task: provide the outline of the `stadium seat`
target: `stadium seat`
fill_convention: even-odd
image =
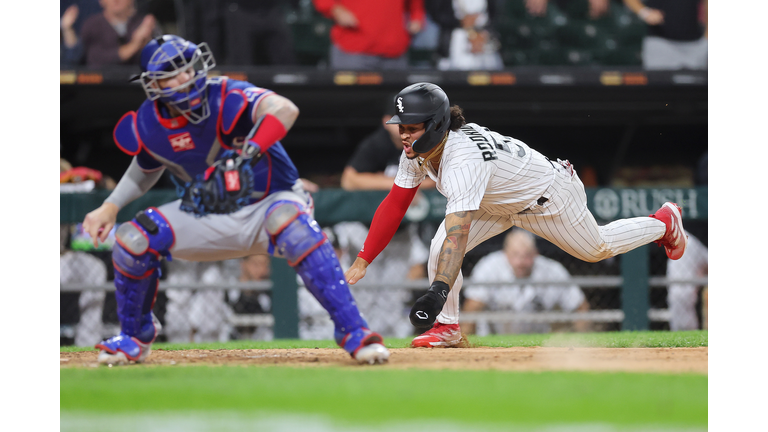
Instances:
[[[524,0],[508,0],[501,2],[500,6],[502,6],[499,11],[501,16],[512,20],[524,18],[528,15],[527,11],[525,7]]]
[[[616,31],[616,38],[621,46],[635,46],[642,45],[642,41],[646,33],[645,28],[638,28],[629,28],[622,31]]]
[[[529,49],[535,46],[537,39],[537,27],[536,27],[529,23],[521,20],[522,21],[516,21],[510,25],[510,31],[502,42],[506,48],[525,49]]]
[[[608,66],[638,66],[642,64],[641,49],[636,47],[622,47],[619,49],[611,50],[607,50],[596,52],[596,56],[600,64]]]
[[[496,28],[499,34],[502,48],[502,58],[506,66],[533,65],[582,65],[595,64],[618,65],[637,65],[640,61],[639,51],[645,31],[645,24],[622,4],[617,2],[612,2],[608,14],[598,19],[589,19],[587,1],[572,1],[561,3],[549,2],[546,17],[533,17],[526,13],[523,0],[511,0],[504,2],[503,13],[496,22]]]
[[[621,46],[630,45],[639,45],[646,33],[646,24],[642,21],[632,12],[623,6],[615,7],[612,16],[614,34],[617,41]]]
[[[531,59],[529,55],[526,51],[517,49],[503,49],[501,53],[502,59],[505,67],[531,65]]]
[[[518,42],[517,35],[516,26],[515,22],[507,20],[502,20],[495,24],[495,29],[498,34],[502,49],[507,48],[513,48],[518,46]]]
[[[547,9],[547,13],[545,19],[551,26],[556,27],[562,25],[567,22],[570,18],[558,7],[556,3],[550,2]]]
[[[572,19],[589,19],[589,5],[587,0],[569,0],[561,3],[562,10],[565,15]]]
[[[565,64],[574,66],[578,66],[596,64],[593,51],[589,50],[570,49],[565,52]]]
[[[565,47],[585,49],[596,49],[598,42],[602,37],[604,31],[589,21],[583,20],[571,20],[568,24],[557,29],[557,39],[560,44]]]
[[[410,67],[419,68],[431,68],[435,66],[434,60],[435,52],[432,50],[422,49],[418,49],[410,48],[408,52],[408,59]]]
[[[293,22],[290,26],[294,40],[294,48],[299,65],[306,65],[315,66],[322,61],[327,61],[330,47],[330,41],[329,32],[333,22],[323,17],[314,17],[310,20]]]
[[[551,66],[555,66],[567,64],[566,51],[559,46],[555,41],[544,40],[539,42],[536,48],[537,64]]]

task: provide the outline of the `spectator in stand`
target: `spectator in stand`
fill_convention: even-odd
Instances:
[[[318,11],[335,22],[331,30],[330,66],[334,69],[365,70],[394,69],[404,69],[408,67],[408,57],[407,53],[411,40],[411,36],[421,31],[424,25],[425,14],[422,0],[398,0],[382,1],[360,0],[312,0]]]
[[[483,0],[454,0],[450,2],[442,2],[436,7],[443,8],[452,8],[458,25],[451,29],[443,27],[442,31],[450,32],[448,55],[438,63],[438,68],[442,70],[498,70],[504,67],[499,51],[500,44],[491,24],[491,18],[495,13],[494,3]],[[430,8],[435,9],[435,2],[431,2]]]
[[[101,13],[102,8],[99,4],[99,0],[61,0],[60,5],[61,14],[60,27],[61,32],[60,36],[61,40],[60,45],[60,65],[62,68],[67,67],[73,67],[79,65],[82,61],[82,45],[78,37],[80,33],[84,21],[93,14]]]
[[[81,44],[86,66],[101,66],[133,64],[139,64],[139,53],[149,40],[160,34],[156,27],[155,18],[151,15],[142,16],[137,13],[133,0],[98,0],[103,9],[102,13],[92,15],[86,19],[82,26],[79,43]],[[71,46],[73,34],[70,23],[74,23],[77,16],[77,8],[73,12],[68,10],[69,16],[65,11],[66,21],[62,17],[62,29],[66,47]]]
[[[550,311],[556,308],[566,312],[585,312],[589,310],[589,304],[580,288],[576,285],[525,285],[515,284],[516,279],[529,279],[533,281],[566,281],[570,279],[570,275],[563,265],[551,259],[539,255],[533,234],[518,228],[513,228],[505,237],[503,250],[491,253],[484,257],[477,263],[472,272],[471,284],[463,291],[465,298],[463,312],[474,312],[486,309],[497,311],[523,312]],[[519,333],[540,333],[552,331],[549,323],[517,322],[491,325],[489,329],[486,320],[477,322],[477,327],[471,323],[464,323],[461,328],[467,333],[488,334],[491,329],[496,334]],[[590,327],[589,321],[574,321],[573,329],[577,331],[588,331]],[[509,282],[509,286],[483,286],[482,284],[492,282]]]
[[[103,8],[100,4],[100,0],[60,0],[60,13],[62,17],[66,12],[68,10],[74,6],[78,11],[76,20],[74,24],[73,29],[79,34],[82,28],[84,21],[92,15],[101,13]]]
[[[223,49],[226,53],[226,65],[295,65],[296,61],[293,44],[293,36],[285,20],[285,13],[281,0],[239,0],[237,1],[219,2],[221,7],[226,7],[220,12],[223,19],[225,42]]]
[[[74,66],[79,63],[82,55],[82,44],[80,44],[74,26],[79,14],[79,10],[78,6],[73,4],[66,9],[61,18],[60,23],[61,32],[60,65],[62,67]]]
[[[696,308],[699,290],[699,286],[693,283],[674,283],[669,285],[667,300],[670,316],[669,324],[672,331],[687,330],[696,330],[700,328]],[[671,279],[691,279],[703,277],[708,274],[708,248],[697,238],[687,231],[688,244],[685,254],[678,260],[667,260],[667,277]],[[707,316],[705,304],[703,304],[702,316]],[[708,289],[705,285],[704,292]]]
[[[675,1],[653,0],[624,0],[625,5],[638,15],[648,26],[648,30],[643,42],[642,54],[643,68],[650,70],[703,69],[707,69],[708,51],[707,0],[679,0]]]
[[[424,5],[427,16],[438,26],[439,30],[438,43],[436,49],[437,58],[441,59],[448,58],[450,54],[450,45],[453,29],[460,28],[461,23],[457,18],[453,8],[452,1],[438,0],[424,0]]]

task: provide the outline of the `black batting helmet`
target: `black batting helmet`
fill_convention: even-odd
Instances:
[[[396,114],[386,124],[414,124],[425,123],[425,133],[411,145],[415,153],[426,153],[440,143],[450,126],[450,106],[448,98],[444,91],[437,85],[430,83],[423,82],[410,85],[399,92],[394,99]]]

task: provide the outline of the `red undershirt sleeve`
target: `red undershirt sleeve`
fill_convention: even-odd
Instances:
[[[253,132],[253,136],[250,135],[246,138],[252,143],[259,148],[261,153],[265,153],[268,149],[287,134],[286,128],[278,118],[271,114],[264,114],[257,122],[258,128]]]
[[[418,189],[418,187],[406,189],[393,184],[391,191],[378,207],[371,224],[371,226],[365,241],[363,247],[358,256],[366,261],[370,264],[390,242],[397,230],[402,220]]]

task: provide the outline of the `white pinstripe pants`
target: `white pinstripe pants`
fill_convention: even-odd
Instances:
[[[621,219],[600,227],[587,207],[587,200],[584,186],[575,171],[571,174],[555,163],[555,180],[543,195],[549,199],[543,206],[536,205],[516,214],[495,215],[481,209],[475,212],[470,229],[466,251],[468,252],[486,240],[503,232],[514,226],[520,227],[549,241],[571,255],[586,262],[596,262],[631,250],[659,239],[663,236],[666,230],[664,223],[654,218],[644,217]],[[463,281],[463,276],[460,272],[450,292],[442,311],[436,320],[445,324],[455,324],[459,322],[459,294]],[[431,243],[428,267],[428,276],[431,283],[435,278],[440,251],[446,236],[445,219],[438,229]]]

